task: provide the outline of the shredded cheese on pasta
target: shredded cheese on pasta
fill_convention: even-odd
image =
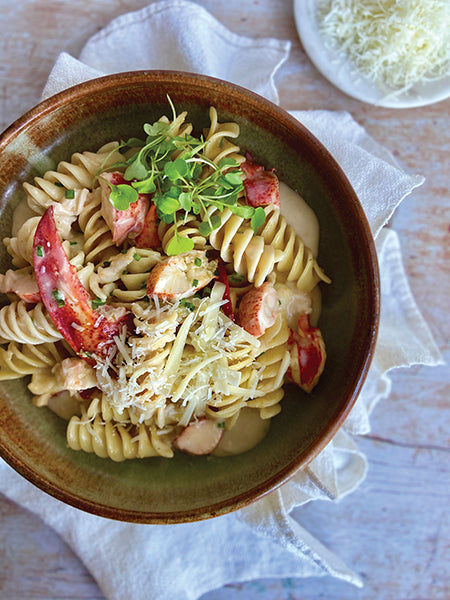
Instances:
[[[189,309],[179,301],[164,305],[156,304],[145,309],[137,303],[133,306],[137,335],[125,338],[125,334],[115,337],[117,351],[114,358],[98,362],[96,369],[99,388],[108,395],[110,404],[120,412],[126,409],[138,410],[140,423],[168,403],[178,404],[181,410],[180,425],[187,425],[193,417],[203,416],[207,404],[214,406],[215,399],[236,393],[246,399],[254,394],[262,369],[255,360],[260,352],[260,341],[235,323],[219,310],[222,303],[223,284],[216,282],[209,298],[191,298]],[[256,368],[249,387],[240,388],[241,374],[233,365],[242,355],[248,356]]]

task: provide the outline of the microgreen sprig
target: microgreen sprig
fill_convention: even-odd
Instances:
[[[132,203],[137,201],[139,193],[152,194],[152,200],[156,206],[158,216],[163,222],[174,225],[174,236],[165,250],[168,255],[179,254],[193,249],[194,245],[193,241],[178,232],[178,224],[182,222],[190,212],[200,216],[199,232],[204,236],[219,228],[222,222],[221,213],[227,208],[233,213],[244,219],[249,219],[255,235],[265,220],[265,210],[261,207],[255,208],[239,202],[243,187],[243,175],[238,161],[230,157],[222,158],[218,164],[210,160],[204,152],[207,141],[189,134],[179,135],[175,108],[169,98],[169,102],[173,113],[173,121],[159,120],[152,124],[146,123],[143,128],[147,136],[144,141],[134,138],[121,142],[115,150],[126,149],[128,158],[107,167],[103,165],[100,171],[121,169],[128,184],[120,184],[116,186],[108,182],[111,188],[110,201],[117,210],[126,210]],[[207,210],[212,206],[215,210]]]

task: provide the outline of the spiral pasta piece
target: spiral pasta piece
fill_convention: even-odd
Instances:
[[[122,425],[113,421],[103,421],[98,413],[91,422],[77,416],[73,416],[68,423],[66,436],[69,447],[74,450],[82,450],[89,453],[93,453],[102,458],[109,458],[116,462],[120,462],[128,459],[143,458],[154,456],[163,456],[169,458],[173,456],[173,452],[169,444],[160,437],[153,426],[149,427],[143,424],[137,427],[132,425]]]
[[[282,254],[276,265],[277,271],[285,275],[287,281],[295,281],[298,289],[305,292],[309,292],[321,281],[328,283],[332,282],[318,264],[312,253],[311,249],[305,246],[300,238],[291,226],[287,224],[286,220],[277,207],[271,205],[265,208],[266,218],[264,225],[258,231],[258,235],[264,239],[265,243],[278,250]]]
[[[89,201],[85,206],[83,211],[80,215],[78,221],[80,227],[84,235],[84,245],[85,261],[95,263],[93,264],[107,260],[116,253],[111,231],[104,219],[101,212],[101,196],[100,189],[97,189]]]
[[[41,217],[37,216],[26,220],[19,229],[16,236],[11,238],[7,237],[2,240],[8,253],[12,258],[12,262],[14,266],[21,268],[33,263],[33,244],[35,232]]]
[[[175,119],[171,121],[166,116],[162,116],[158,121],[170,124],[169,131],[169,135],[173,137],[184,137],[192,132],[193,128],[192,123],[186,123],[185,120],[187,115],[187,111],[184,111],[177,115]]]
[[[207,405],[205,413],[209,417],[220,420],[226,420],[236,418],[243,407],[247,405],[242,395],[235,394],[237,395],[223,396],[213,405]]]
[[[286,373],[290,363],[290,356],[287,346],[290,333],[287,321],[286,315],[280,312],[275,322],[260,338],[262,353],[257,357],[257,361],[261,368],[261,373],[252,399],[247,402],[247,406],[260,409],[260,414],[261,418],[270,418],[282,410],[279,404],[284,395],[283,386]]]
[[[225,157],[235,159],[238,163],[242,163],[245,159],[241,153],[239,146],[231,142],[228,138],[237,138],[239,135],[239,126],[236,122],[220,123],[219,124],[217,110],[212,106],[209,112],[210,122],[210,126],[206,133],[205,138],[206,144],[204,154],[217,165]]]
[[[244,276],[257,287],[261,286],[272,271],[281,256],[281,251],[266,243],[263,237],[255,234],[246,220],[234,214],[227,208],[221,214],[221,226],[210,233],[209,240],[213,248],[219,251],[222,259],[226,262],[231,262],[236,272]],[[210,215],[214,213],[215,209],[208,209]]]
[[[182,223],[178,223],[176,228],[177,234],[181,237],[185,237],[191,239],[194,244],[194,248],[200,250],[207,249],[209,245],[207,239],[200,233],[198,228],[200,223],[198,217],[192,214],[189,214],[184,218]],[[169,243],[173,238],[175,234],[175,228],[174,224],[167,224],[160,220],[158,227],[158,233],[163,251],[165,252]]]
[[[24,301],[20,300],[5,306],[0,309],[0,343],[5,343],[10,341],[25,344],[36,345],[48,342],[54,342],[63,338],[51,319],[42,303],[38,303],[31,310],[27,310],[27,305]]]
[[[112,142],[105,145],[96,152],[78,152],[72,155],[70,162],[62,161],[57,165],[57,169],[47,171],[43,177],[34,177],[34,185],[24,181],[23,186],[27,194],[27,200],[30,208],[40,215],[52,204],[63,202],[66,190],[80,190],[84,188],[92,189],[98,172],[101,167],[105,168],[118,161],[123,161],[123,157],[120,152],[115,150],[118,146],[118,142]]]
[[[111,404],[105,392],[100,394],[95,393],[86,410],[85,419],[92,420],[98,414],[104,422],[113,421],[119,424],[124,425],[130,424],[137,425],[143,423],[147,425],[151,425],[151,418],[154,411],[153,407],[150,411],[139,410],[134,407],[116,407]]]
[[[121,285],[114,287],[111,295],[119,301],[125,303],[131,303],[145,298],[147,294],[146,286],[149,273],[154,266],[160,262],[163,258],[160,253],[154,250],[142,248],[134,248],[133,259],[128,265],[127,269],[122,272],[120,276]]]
[[[19,344],[15,342],[10,342],[7,348],[0,348],[0,381],[20,378],[24,376],[32,374],[38,370],[51,367],[57,363],[61,358],[59,353],[54,343],[48,343],[33,345],[23,344]]]

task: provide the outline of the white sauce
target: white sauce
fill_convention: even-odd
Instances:
[[[288,224],[293,228],[295,232],[312,251],[314,257],[317,259],[319,242],[319,225],[318,220],[314,212],[301,196],[284,183],[280,181],[279,186],[281,209],[281,213],[285,218]]]
[[[30,218],[36,216],[36,214],[28,205],[26,199],[22,199],[14,211],[13,216],[11,235],[12,237],[16,237],[19,230],[22,225]]]
[[[64,391],[49,397],[47,406],[50,409],[61,418],[67,421],[69,421],[73,415],[81,416],[81,404],[73,397],[72,397],[68,391]]]
[[[227,456],[240,454],[249,450],[258,444],[264,438],[268,431],[270,426],[270,419],[262,420],[259,414],[259,410],[252,408],[243,408],[240,413],[233,427],[229,430],[225,430],[219,443],[212,454],[216,456]]]

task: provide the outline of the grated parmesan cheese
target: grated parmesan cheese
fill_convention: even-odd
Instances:
[[[224,395],[232,403],[233,397],[247,399],[255,393],[261,369],[257,362],[253,362],[257,369],[246,387],[241,388],[241,372],[236,370],[236,361],[240,365],[242,353],[251,364],[260,352],[260,342],[218,310],[223,302],[223,284],[215,282],[210,298],[192,298],[188,307],[177,301],[164,306],[156,303],[145,308],[138,303],[133,305],[135,334],[127,337],[124,330],[116,339],[116,354],[97,361],[96,368],[98,386],[108,398],[109,404],[117,410],[132,410],[140,424],[156,412],[158,427],[163,428],[166,422],[164,413],[171,404],[178,409],[176,421],[183,426],[187,425],[191,419],[204,416],[207,404],[220,403]]]
[[[330,46],[345,55],[362,74],[373,82],[384,92],[405,92],[418,82],[439,79],[450,73],[450,0],[323,0],[318,2],[317,14],[319,31],[328,41]]]

